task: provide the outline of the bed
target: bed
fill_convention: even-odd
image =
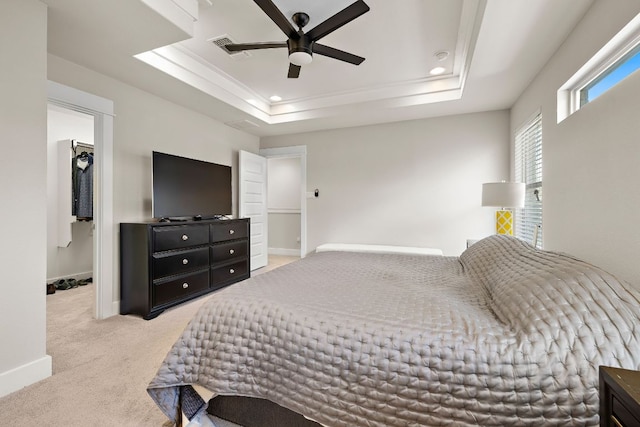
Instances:
[[[513,237],[495,235],[479,241],[457,257],[422,254],[327,250],[252,278],[214,294],[197,313],[169,353],[146,390],[168,418],[179,424],[182,412],[190,419],[202,416],[208,405],[192,386],[204,387],[215,395],[261,399],[298,414],[307,421],[330,427],[354,426],[519,425],[599,425],[598,366],[603,365],[640,370],[640,291],[592,265],[565,254],[539,250]]]

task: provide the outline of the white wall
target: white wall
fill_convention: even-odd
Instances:
[[[300,213],[268,213],[268,226],[269,230],[268,237],[268,253],[276,255],[299,256],[300,252],[301,217]]]
[[[286,211],[291,212],[300,211],[301,207],[300,192],[301,167],[299,158],[267,158],[268,183],[267,187],[268,199],[267,203],[269,211]]]
[[[636,73],[559,124],[556,123],[556,91],[588,60],[640,11],[640,2],[622,0],[595,1],[583,19],[513,107],[511,117],[512,130],[516,128],[536,109],[541,109],[543,116],[543,232],[545,248],[568,252],[597,265],[627,280],[640,285],[640,228],[637,224],[640,207],[640,169],[637,164],[640,159],[640,72]]]
[[[0,157],[0,177],[2,208],[0,212],[0,233],[4,242],[0,247],[0,264],[2,268],[2,279],[0,283],[0,397],[51,375],[51,358],[46,355],[46,222],[46,47],[46,6],[37,0],[3,0],[0,4],[0,51],[3,55],[0,71],[0,137],[4,153]]]
[[[300,134],[269,137],[261,139],[261,148],[283,147],[303,144],[307,146],[307,192],[319,188],[320,197],[308,200],[308,247],[310,251],[320,244],[328,242],[363,243],[421,246],[441,248],[447,255],[457,255],[466,248],[466,239],[480,238],[494,233],[494,209],[481,207],[481,183],[509,178],[509,115],[507,111],[497,111]]]
[[[58,154],[58,145],[60,141],[75,139],[84,142],[93,144],[94,136],[94,120],[93,116],[49,104],[47,110],[47,260],[47,282],[66,277],[81,277],[90,276],[93,269],[93,222],[75,222],[70,224],[72,239],[68,247],[58,247],[58,204],[60,200],[59,191],[71,191],[71,183],[60,183],[58,179],[58,169],[69,165],[60,165]]]
[[[48,75],[50,80],[114,101],[115,110],[113,155],[114,161],[114,223],[117,231],[119,222],[133,222],[150,220],[152,216],[151,205],[151,154],[153,150],[233,166],[234,214],[237,214],[237,163],[239,150],[258,152],[259,138],[227,126],[220,122],[108,77],[50,54],[48,60]],[[116,230],[114,237],[114,278],[119,278],[119,236]],[[119,280],[113,282],[114,299],[119,300]]]

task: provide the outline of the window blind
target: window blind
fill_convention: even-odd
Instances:
[[[532,244],[539,248],[543,248],[542,233],[542,205],[543,195],[542,186],[543,182],[542,153],[542,115],[538,114],[517,132],[515,138],[514,169],[516,181],[526,183],[525,200],[525,206],[515,210],[515,236]]]

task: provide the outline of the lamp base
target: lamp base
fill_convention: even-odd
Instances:
[[[509,210],[497,210],[496,213],[496,233],[498,234],[513,235],[513,223],[512,212]]]

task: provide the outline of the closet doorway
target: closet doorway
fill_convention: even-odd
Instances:
[[[58,290],[62,290],[72,284],[87,283],[88,279],[93,280],[93,261],[94,233],[93,210],[94,130],[94,116],[50,103],[47,108],[47,283],[59,284]]]
[[[307,153],[306,146],[283,147],[260,149],[259,154],[267,159],[268,164],[267,173],[268,188],[267,192],[269,251],[269,255],[299,256],[305,258],[307,251],[307,196],[306,188],[307,184],[306,161]]]
[[[94,318],[103,319],[119,313],[118,301],[114,301],[118,283],[114,283],[114,252],[113,197],[113,116],[114,107],[113,101],[54,82],[49,81],[47,91],[49,106],[55,106],[63,111],[84,114],[77,117],[93,116],[93,135],[94,149],[93,178],[94,182],[93,215],[92,225],[89,226],[92,234],[92,277],[95,290],[95,297]],[[55,242],[48,240],[47,246],[57,245],[57,237]],[[73,139],[82,140],[74,135]]]

